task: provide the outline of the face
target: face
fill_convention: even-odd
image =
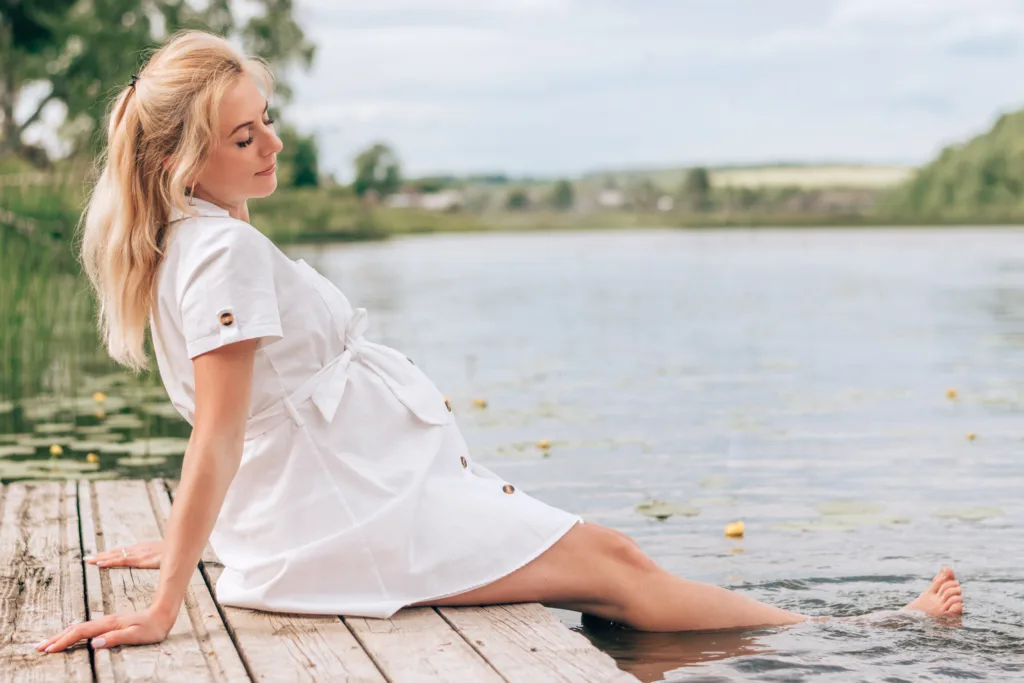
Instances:
[[[269,196],[276,188],[276,155],[282,148],[282,144],[275,132],[267,110],[268,102],[250,78],[243,76],[225,93],[220,105],[220,134],[205,168],[196,180],[195,195],[215,202],[223,206],[238,205],[248,199]]]

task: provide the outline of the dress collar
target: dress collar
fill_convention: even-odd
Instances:
[[[188,197],[185,203],[195,211],[197,216],[227,217],[230,215],[227,210],[211,202],[195,197]],[[170,221],[175,221],[192,216],[184,213],[175,207],[171,205],[168,217]]]

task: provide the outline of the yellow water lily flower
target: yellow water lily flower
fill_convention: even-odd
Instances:
[[[62,455],[63,451],[62,447],[58,444],[52,444],[49,450],[52,457],[56,457]]]
[[[745,529],[743,521],[738,521],[726,525],[725,532],[725,536],[734,538],[743,537]]]
[[[102,402],[105,401],[106,397],[104,393],[98,391],[93,394],[93,399],[98,402]]]
[[[546,439],[542,439],[536,443],[538,448],[542,450],[546,450],[550,449],[551,445],[550,441]]]
[[[91,452],[86,455],[87,462],[95,464],[99,461],[98,454]]]
[[[954,388],[950,388],[946,390],[946,395],[948,399],[955,399],[957,396],[957,390]]]
[[[482,408],[486,408],[488,404],[487,400],[482,398],[476,398],[472,400],[475,407]]]

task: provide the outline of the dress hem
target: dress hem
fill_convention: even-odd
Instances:
[[[574,515],[571,523],[561,528],[551,537],[533,554],[514,567],[488,579],[477,583],[469,587],[438,595],[406,601],[392,612],[385,618],[390,618],[400,610],[416,604],[455,596],[483,587],[509,575],[536,559],[549,549],[576,525],[586,523],[580,515]]]

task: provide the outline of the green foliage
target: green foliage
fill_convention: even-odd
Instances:
[[[575,193],[572,183],[567,180],[563,179],[556,182],[553,188],[551,198],[551,203],[554,208],[560,210],[567,210],[573,207],[575,199]]]
[[[1024,216],[1024,111],[1001,116],[991,130],[961,145],[948,147],[933,161],[921,169],[914,178],[890,194],[883,202],[883,208],[895,216],[939,219],[944,221],[960,219],[967,220],[1019,219]]]
[[[689,170],[684,178],[680,193],[683,200],[688,204],[691,209],[698,211],[703,211],[710,208],[711,186],[710,177],[706,168],[698,167]]]
[[[413,188],[425,194],[438,192],[451,186],[457,183],[457,179],[451,176],[430,176],[411,180],[406,183],[409,187]]]
[[[529,207],[530,202],[527,194],[525,190],[521,188],[515,188],[508,193],[506,200],[506,208],[510,210],[523,210]]]
[[[379,197],[384,197],[397,191],[402,183],[400,164],[395,153],[388,145],[378,142],[362,152],[355,158],[355,178],[353,184],[353,189],[358,196],[362,197],[372,190]]]
[[[294,172],[292,183],[294,187],[315,187],[319,185],[318,168],[318,152],[315,141],[312,136],[304,136],[297,140],[292,160]]]
[[[56,101],[67,107],[65,128],[73,152],[95,153],[103,142],[98,130],[110,97],[127,84],[149,53],[169,35],[182,28],[197,28],[221,35],[239,37],[247,51],[258,54],[273,65],[311,65],[314,49],[292,18],[292,0],[255,0],[261,11],[241,26],[236,22],[229,0],[210,0],[197,9],[195,4],[178,0],[92,0],[84,12],[84,3],[67,0],[34,0],[30,2],[0,3],[0,117],[4,120],[0,138],[0,151],[40,159],[21,139],[26,129],[39,119],[45,107]],[[49,90],[24,120],[17,121],[13,114],[26,87],[39,82],[48,82]],[[278,78],[278,91],[283,100],[291,94],[286,80]]]

